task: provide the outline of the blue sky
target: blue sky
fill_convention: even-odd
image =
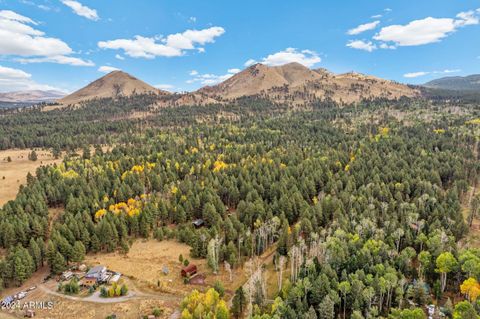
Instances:
[[[465,75],[480,72],[480,0],[438,0],[406,1],[359,0],[339,1],[278,1],[268,0],[216,1],[104,0],[0,0],[0,91],[55,88],[68,92],[74,91],[117,67],[153,85],[171,90],[188,91],[223,80],[254,62],[276,65],[296,61],[313,68],[326,68],[337,73],[355,71],[407,83],[423,83],[432,79],[449,75]]]

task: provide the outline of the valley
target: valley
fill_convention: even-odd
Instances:
[[[116,70],[57,104],[4,112],[0,118],[2,194],[0,214],[0,272],[2,301],[25,291],[21,301],[52,301],[54,308],[34,310],[36,318],[64,318],[66,313],[79,318],[135,317],[188,318],[208,305],[221,318],[294,318],[309,316],[318,308],[320,313],[338,313],[341,317],[390,318],[408,310],[404,304],[423,314],[432,303],[438,315],[456,311],[450,304],[463,302],[462,285],[475,276],[480,258],[478,247],[478,214],[474,212],[472,226],[467,225],[478,194],[478,103],[459,99],[452,101],[395,83],[356,74],[338,75],[293,64],[269,69],[255,64],[215,87],[207,87],[193,93],[177,94],[149,90],[146,83]],[[99,267],[120,278],[116,283],[97,279],[90,286],[89,271]],[[26,316],[28,309],[2,310],[2,314],[17,317]],[[335,95],[327,95],[318,82],[333,84]],[[352,80],[364,83],[357,96],[352,92]],[[454,266],[443,268],[443,258]]]

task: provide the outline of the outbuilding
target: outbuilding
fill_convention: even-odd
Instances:
[[[193,264],[190,264],[182,269],[181,272],[182,277],[190,277],[196,274],[197,272],[197,266]]]
[[[199,228],[203,226],[204,226],[205,223],[203,219],[197,219],[192,222],[192,224],[196,227],[194,228]]]

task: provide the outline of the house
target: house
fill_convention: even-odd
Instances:
[[[87,287],[89,288],[97,284],[97,280],[94,278],[85,278],[80,282],[81,286]]]
[[[192,224],[196,227],[194,228],[199,228],[203,226],[204,226],[205,223],[203,219],[197,219],[192,222]]]
[[[25,313],[25,317],[30,318],[36,317],[35,316],[35,311],[31,309],[27,309]]]
[[[196,274],[197,272],[197,266],[193,264],[190,264],[182,269],[181,272],[182,277],[190,277]]]
[[[95,280],[95,283],[107,282],[109,277],[107,273],[107,268],[104,266],[99,265],[94,267],[89,270],[85,276],[85,281],[90,281]]]

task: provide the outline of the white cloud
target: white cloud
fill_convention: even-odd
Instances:
[[[171,91],[174,90],[175,87],[173,85],[167,84],[158,84],[153,86],[155,87],[162,90],[167,90]]]
[[[197,18],[193,16],[189,17],[188,21],[192,23],[195,23],[197,20]]]
[[[394,45],[389,45],[385,43],[380,43],[379,47],[382,49],[393,49],[391,50],[398,48]]]
[[[444,69],[446,70],[435,72],[436,73],[443,73],[447,74],[450,73],[456,73],[461,72],[461,69]]]
[[[424,76],[429,74],[431,72],[418,71],[420,72],[417,72],[407,73],[403,75],[406,78],[414,78]]]
[[[362,50],[366,51],[371,52],[376,49],[377,49],[377,46],[373,43],[370,41],[367,42],[362,40],[351,40],[353,41],[349,41],[346,46],[355,49]]]
[[[192,70],[192,72],[191,70],[189,74],[192,76],[194,76],[198,75],[198,71],[194,70]]]
[[[376,40],[387,42],[392,42],[399,46],[414,46],[437,42],[444,38],[456,29],[455,20],[448,18],[435,18],[429,17],[424,19],[412,21],[406,25],[393,25],[382,28],[379,33],[374,36],[375,41]]]
[[[241,69],[235,68],[231,68],[233,69],[228,69],[228,73],[234,74],[237,73],[241,72]]]
[[[122,55],[118,54],[116,54],[115,57],[116,59],[121,60],[125,60],[125,59]]]
[[[253,59],[250,59],[248,60],[244,63],[245,68],[246,67],[248,67],[257,63],[257,61]]]
[[[32,57],[23,59],[23,63],[38,62],[50,62],[75,65],[92,65],[92,61],[84,61],[81,59],[68,56],[74,52],[66,43],[59,39],[45,36],[45,33],[32,27],[38,25],[36,22],[29,18],[21,15],[9,10],[0,10],[0,55],[6,55],[28,57]]]
[[[92,61],[88,60],[84,60],[79,58],[68,56],[64,56],[58,55],[60,56],[54,56],[34,58],[23,58],[17,59],[17,61],[23,64],[30,63],[54,63],[67,65],[78,66],[93,66],[95,65]]]
[[[444,69],[446,70],[436,71],[427,72],[423,71],[407,73],[403,75],[406,78],[415,78],[424,76],[432,74],[442,74],[457,73],[462,71],[459,69]]]
[[[203,85],[214,85],[224,81],[228,79],[234,75],[242,70],[235,68],[230,68],[232,69],[228,69],[227,73],[222,75],[208,74],[200,74],[197,72],[194,74],[190,73],[190,75],[194,76],[193,78],[187,81],[186,82],[190,84],[195,83],[197,82],[202,84]]]
[[[137,58],[154,58],[157,56],[171,57],[183,55],[186,50],[201,50],[203,45],[214,42],[216,38],[222,35],[226,31],[221,27],[211,27],[211,28],[200,30],[187,30],[183,33],[171,34],[164,38],[136,36],[132,39],[119,39],[108,41],[102,41],[98,42],[98,46],[103,49],[123,50],[126,55]]]
[[[121,70],[115,67],[109,66],[100,66],[98,69],[99,72],[105,73],[109,73],[111,72]]]
[[[321,58],[316,52],[309,50],[305,50],[299,51],[295,48],[289,48],[269,55],[261,60],[260,63],[270,66],[278,66],[294,62],[299,63],[307,67],[310,67],[320,62],[321,62]],[[250,59],[243,65],[248,66],[258,63],[254,60]]]
[[[478,9],[475,11],[460,12],[456,17],[458,19],[446,18],[437,18],[429,17],[419,20],[415,20],[405,25],[393,25],[382,28],[374,37],[375,40],[392,43],[396,46],[415,46],[438,42],[440,41],[463,26],[479,24],[479,12]]]
[[[478,13],[480,13],[480,8],[475,11],[471,10],[466,12],[461,12],[455,16],[460,20],[455,21],[458,26],[474,25],[479,24],[479,20]]]
[[[370,30],[375,29],[380,22],[379,20],[364,24],[362,24],[360,25],[355,28],[348,30],[347,34],[352,35],[356,35],[364,32]]]
[[[377,19],[382,18],[383,15],[382,14],[379,14],[371,16],[372,19]]]
[[[85,18],[96,21],[99,20],[99,17],[96,10],[83,5],[80,2],[72,0],[62,0],[62,3],[72,9],[74,13]]]
[[[23,71],[23,70],[6,67],[0,66],[0,91],[5,92],[23,90],[59,90],[56,88],[48,85],[40,84],[36,82],[31,79],[31,74]]]

